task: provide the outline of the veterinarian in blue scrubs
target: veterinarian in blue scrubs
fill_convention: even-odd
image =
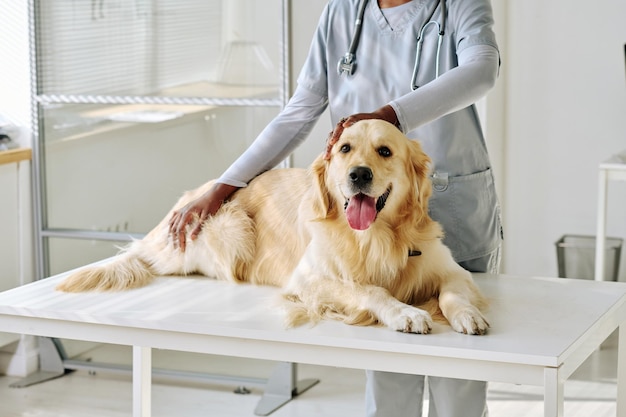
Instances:
[[[330,0],[321,17],[306,61],[298,79],[298,86],[287,106],[263,131],[251,146],[220,178],[212,190],[173,215],[169,230],[184,251],[187,225],[199,216],[201,220],[215,213],[225,199],[260,173],[270,169],[287,157],[308,135],[321,114],[328,106],[337,137],[343,128],[361,119],[379,118],[394,124],[410,138],[418,138],[433,161],[433,196],[430,202],[431,216],[442,224],[446,234],[444,242],[452,251],[456,261],[468,270],[476,272],[497,272],[502,235],[499,209],[489,157],[474,103],[493,87],[499,70],[499,53],[492,27],[493,15],[489,0],[441,0],[369,0],[364,7],[358,46],[354,54],[356,65],[350,69],[345,60],[353,39],[361,0]],[[366,415],[370,417],[421,416],[425,377],[367,370],[366,395]],[[429,417],[482,417],[486,415],[486,382],[429,377]],[[423,40],[417,64],[418,36],[421,32]],[[190,232],[193,240],[201,230],[196,228]],[[440,43],[438,32],[444,27]],[[343,59],[344,71],[337,63]]]

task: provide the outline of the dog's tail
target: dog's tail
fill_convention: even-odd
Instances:
[[[145,286],[151,282],[155,276],[155,274],[150,265],[130,250],[119,255],[110,262],[100,265],[91,266],[80,269],[72,273],[55,288],[58,290],[68,292],[103,291],[118,291]]]

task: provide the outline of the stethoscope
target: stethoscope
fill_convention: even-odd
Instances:
[[[436,26],[438,33],[435,68],[436,72],[436,79],[440,74],[440,69],[439,65],[441,46],[445,32],[445,28],[447,13],[445,0],[438,0],[435,6],[418,33],[415,62],[410,85],[411,89],[415,90],[419,87],[416,82],[421,59],[421,53],[426,29],[432,25]],[[368,0],[360,0],[354,31],[348,52],[339,60],[337,67],[338,74],[341,75],[345,74],[352,75],[356,72],[356,52],[360,38],[363,19]],[[441,5],[441,22],[433,21],[432,18],[438,6]]]

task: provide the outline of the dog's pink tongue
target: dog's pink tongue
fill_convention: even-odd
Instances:
[[[346,211],[346,216],[350,227],[356,230],[365,230],[372,224],[376,217],[376,200],[373,198],[362,194],[358,194],[350,199]]]

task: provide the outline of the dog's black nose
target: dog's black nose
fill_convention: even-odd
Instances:
[[[362,166],[358,166],[350,169],[349,174],[350,181],[356,186],[360,188],[371,183],[373,178],[373,174],[370,168]]]

